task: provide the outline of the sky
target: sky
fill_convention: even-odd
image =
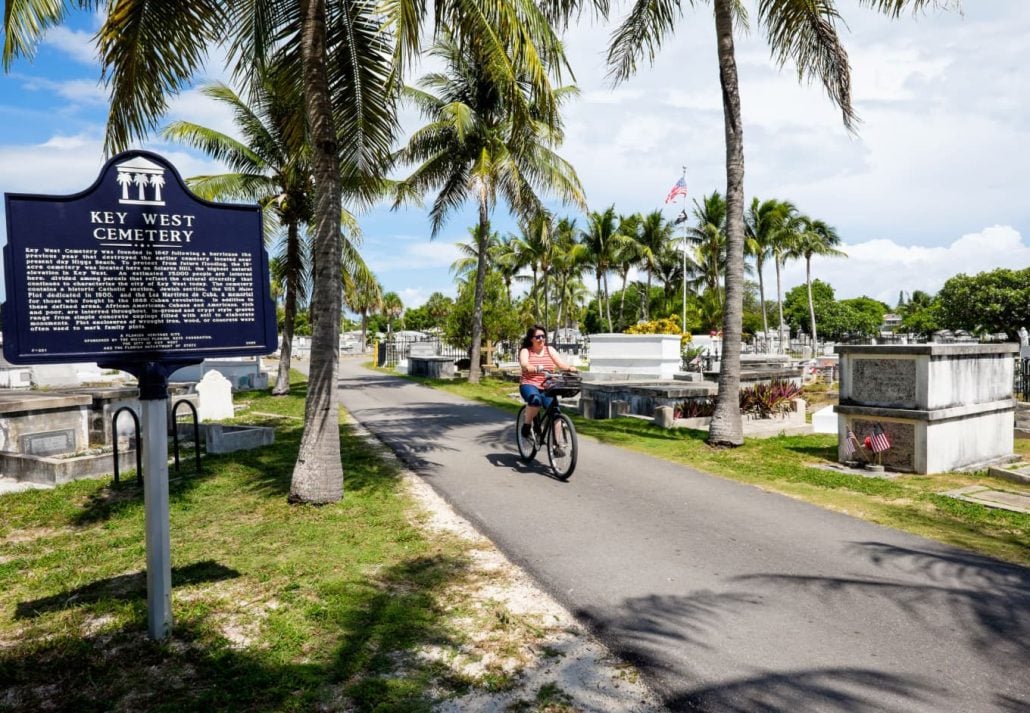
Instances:
[[[1030,266],[1030,59],[1030,3],[1007,0],[972,0],[957,10],[907,14],[893,21],[850,0],[837,0],[845,24],[838,29],[851,60],[853,101],[861,122],[851,135],[820,85],[801,84],[792,65],[779,69],[771,59],[763,32],[756,26],[736,39],[745,153],[745,198],[791,200],[803,213],[836,227],[848,258],[814,258],[812,275],[833,285],[838,298],[868,296],[896,305],[900,291],[936,292],[954,274]],[[592,211],[614,206],[620,215],[661,209],[670,220],[684,208],[681,200],[665,206],[664,198],[686,166],[687,205],[716,190],[725,194],[724,129],[712,14],[707,3],[685,9],[675,35],[666,41],[652,66],[643,63],[635,76],[615,87],[606,76],[605,49],[613,25],[585,19],[568,31],[564,40],[580,96],[565,111],[566,142],[558,151],[576,168]],[[34,60],[19,59],[0,80],[0,191],[67,195],[91,186],[104,162],[102,146],[108,99],[91,39],[99,19],[81,14],[68,26],[51,30]],[[407,308],[419,305],[434,291],[455,294],[449,268],[476,217],[472,209],[457,213],[431,242],[425,209],[391,210],[384,204],[359,215],[363,233],[362,253],[387,291],[398,292]],[[193,88],[172,99],[166,122],[184,119],[233,133],[229,115],[197,92],[203,80],[226,78],[216,52]],[[186,177],[222,170],[202,156],[155,137],[139,146],[166,156]],[[804,282],[804,263],[795,261],[783,270],[784,290]],[[496,230],[516,230],[502,205],[493,216]],[[549,202],[552,211],[586,222],[576,209]],[[403,125],[414,129],[419,117],[406,110]],[[772,269],[766,268],[767,297],[775,291]],[[0,240],[6,241],[6,220],[0,222]]]

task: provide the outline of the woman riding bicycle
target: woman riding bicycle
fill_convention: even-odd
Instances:
[[[527,405],[524,423],[522,427],[522,438],[529,438],[531,434],[531,425],[540,408],[547,408],[550,404],[551,398],[542,393],[542,388],[547,376],[544,372],[553,372],[559,370],[576,372],[575,368],[565,363],[554,348],[547,344],[547,332],[541,325],[534,325],[527,332],[522,342],[519,354],[519,361],[521,368],[520,394]]]

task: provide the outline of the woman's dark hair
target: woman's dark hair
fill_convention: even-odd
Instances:
[[[530,349],[533,343],[533,336],[538,332],[543,332],[546,338],[547,331],[542,325],[534,325],[528,329],[526,335],[522,341],[521,348]]]

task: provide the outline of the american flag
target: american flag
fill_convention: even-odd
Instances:
[[[849,457],[855,453],[857,440],[853,431],[849,429],[843,445],[846,458]]]
[[[666,197],[665,202],[667,204],[671,202],[681,195],[686,196],[687,194],[687,186],[684,175],[680,177],[671,189]]]
[[[880,424],[876,424],[874,427],[873,433],[870,439],[872,453],[880,453],[889,449],[891,446],[890,442],[884,430]]]

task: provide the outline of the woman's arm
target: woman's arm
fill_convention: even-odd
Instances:
[[[519,354],[519,361],[522,373],[527,374],[534,373],[534,369],[529,365],[529,350],[525,348],[521,348]]]

